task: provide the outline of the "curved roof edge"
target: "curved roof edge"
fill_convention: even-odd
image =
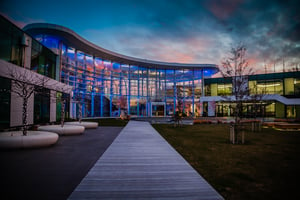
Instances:
[[[100,47],[90,42],[82,37],[72,30],[68,28],[59,25],[46,23],[33,23],[25,26],[23,30],[29,34],[34,36],[40,34],[47,34],[60,37],[61,40],[68,45],[86,53],[104,59],[110,60],[124,64],[136,65],[144,67],[163,68],[175,68],[173,67],[180,68],[202,68],[218,70],[217,65],[213,64],[195,64],[175,63],[156,61],[138,58],[123,55]]]

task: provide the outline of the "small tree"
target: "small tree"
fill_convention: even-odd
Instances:
[[[50,79],[48,77],[42,76],[29,70],[22,68],[9,68],[8,67],[6,76],[10,79],[12,84],[10,92],[15,94],[22,99],[22,123],[23,135],[25,136],[27,135],[28,125],[27,120],[28,112],[27,107],[28,109],[28,102],[32,95],[32,94],[40,92],[41,90]]]
[[[61,96],[57,96],[56,92],[52,94],[54,95],[52,99],[53,99],[55,103],[59,102],[61,104],[60,113],[61,117],[60,122],[62,128],[64,126],[65,116],[65,110],[66,102],[67,102],[69,97],[68,96],[64,96],[63,93]],[[66,86],[57,86],[53,88],[55,89],[53,90],[58,91],[64,93],[69,93],[70,91],[70,89]]]
[[[77,90],[74,94],[73,98],[74,100],[78,105],[78,120],[80,124],[82,120],[82,102],[84,99],[83,95],[78,91]]]
[[[120,111],[119,115],[120,113],[120,118],[123,119],[127,119],[128,117],[125,113],[126,108],[127,104],[127,101],[126,96],[123,95],[119,97],[119,104],[121,113]]]
[[[174,127],[179,126],[180,124],[181,119],[182,121],[182,115],[183,115],[182,111],[183,101],[183,88],[179,86],[176,86],[176,98],[177,102],[176,103],[177,111],[175,111],[174,120]]]
[[[221,75],[225,78],[232,78],[232,85],[233,90],[232,93],[232,97],[229,98],[224,96],[224,98],[231,102],[233,104],[235,104],[234,111],[234,119],[235,119],[233,143],[237,140],[240,127],[240,123],[242,116],[243,102],[249,97],[248,80],[248,75],[254,74],[252,70],[249,66],[246,57],[246,46],[240,44],[235,47],[232,47],[229,53],[230,55],[222,61],[222,68],[220,68]]]

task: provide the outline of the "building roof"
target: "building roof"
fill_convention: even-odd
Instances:
[[[299,78],[300,76],[300,71],[296,71],[292,72],[282,72],[274,73],[262,74],[244,75],[247,76],[249,81],[258,80],[272,80],[276,79],[293,78]],[[220,84],[225,83],[232,83],[232,78],[234,77],[220,77],[216,78],[206,78],[205,80],[205,84],[220,83]]]
[[[109,60],[123,64],[135,65],[137,66],[157,68],[180,68],[178,69],[187,68],[197,68],[212,69],[218,71],[217,65],[213,64],[193,64],[177,63],[163,62],[144,59],[127,56],[105,49],[94,44],[83,38],[73,31],[65,27],[59,25],[46,23],[34,23],[32,24],[26,25],[23,29],[30,35],[34,36],[42,34],[50,35],[59,37],[66,45],[73,47],[88,54],[107,60]]]

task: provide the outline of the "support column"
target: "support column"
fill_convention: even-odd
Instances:
[[[56,121],[56,102],[57,104],[56,95],[56,91],[50,90],[50,122],[54,122]],[[60,112],[59,109],[57,112]]]
[[[192,81],[192,116],[195,117],[195,113],[194,115],[195,111],[195,104],[194,106],[195,102],[194,100],[195,98],[195,92],[194,79],[195,81],[194,74],[194,68],[192,72],[192,78],[193,76]]]
[[[130,78],[131,80],[130,74],[131,74],[130,70],[130,66],[129,64],[128,77],[128,87],[127,102],[127,108],[128,112],[127,110],[128,115],[130,115],[130,102],[131,88],[131,83],[130,85],[131,81]]]
[[[204,84],[204,69],[201,69],[201,96],[200,99],[201,99],[202,96],[203,98],[205,95],[204,87],[205,89]],[[200,116],[204,116],[203,115],[204,106],[203,108],[203,102],[200,100],[200,111]]]
[[[94,117],[94,98],[95,96],[93,91],[91,94],[91,117]]]
[[[112,107],[113,93],[113,76],[112,75],[113,71],[111,71],[110,74],[111,74],[110,77],[110,89],[109,94],[110,92],[109,96],[110,100],[110,104],[109,113],[110,111],[109,115],[111,118],[112,114]],[[111,70],[113,66],[112,65],[112,61],[111,64],[111,68],[110,68]]]

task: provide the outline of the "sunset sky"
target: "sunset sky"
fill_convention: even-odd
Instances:
[[[83,1],[77,0],[70,1],[56,0],[47,1],[29,0],[2,0],[0,4],[0,13],[22,28],[25,24],[39,22],[59,24],[71,29],[84,38],[106,49],[130,56],[146,59],[170,62],[189,63],[210,63],[220,65],[222,58],[227,56],[231,47],[241,43],[245,44],[250,65],[255,68],[257,73],[265,72],[264,66],[267,65],[267,72],[274,72],[274,65],[276,71],[283,71],[283,59],[286,71],[296,67],[300,68],[300,1],[278,0],[233,0],[229,1],[223,0],[102,0],[87,0]]]

